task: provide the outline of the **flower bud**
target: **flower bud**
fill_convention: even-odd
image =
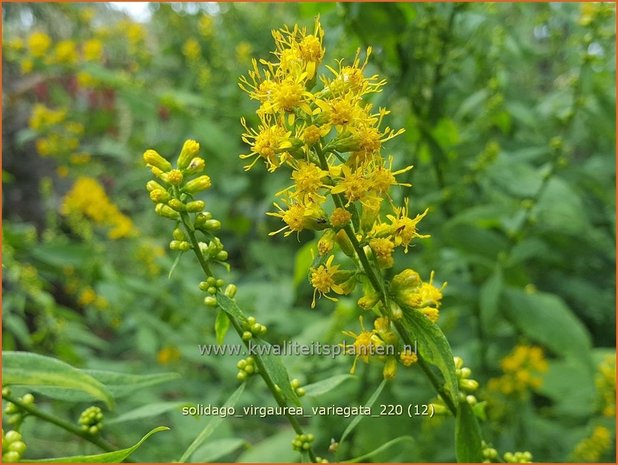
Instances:
[[[339,230],[335,236],[337,244],[339,245],[341,249],[347,256],[351,257],[355,257],[355,251],[351,241],[344,230]]]
[[[215,258],[220,261],[226,261],[228,258],[228,252],[224,250],[221,250],[223,251],[218,252]]]
[[[189,165],[191,160],[196,156],[200,149],[199,143],[194,140],[189,139],[185,141],[182,149],[177,161],[177,165],[180,170],[186,169]]]
[[[160,203],[156,205],[155,209],[155,213],[160,216],[174,220],[180,220],[180,214],[167,205],[163,204],[164,203]]]
[[[246,341],[250,340],[253,336],[253,334],[249,331],[244,331],[241,338],[242,338],[243,341]]]
[[[165,180],[169,183],[176,186],[180,185],[183,181],[183,175],[181,171],[177,169],[174,169],[165,174]]]
[[[204,304],[210,307],[216,307],[217,305],[217,299],[214,297],[212,296],[208,296],[204,298]]]
[[[143,158],[146,164],[150,166],[155,167],[164,172],[168,171],[172,169],[171,163],[164,158],[157,152],[155,150],[149,149],[144,152]]]
[[[200,192],[207,189],[211,187],[212,183],[210,177],[207,175],[202,175],[197,178],[187,182],[184,188],[184,191],[190,193],[195,193]]]
[[[334,246],[334,239],[335,233],[332,229],[328,229],[330,230],[325,231],[321,238],[319,239],[318,244],[318,251],[320,255],[325,255],[331,252]]]
[[[380,299],[379,294],[375,293],[366,294],[359,299],[357,303],[361,309],[365,310],[369,310],[377,304]]]
[[[224,292],[224,295],[232,299],[235,297],[237,290],[237,286],[234,284],[229,284],[226,288]]]
[[[190,175],[199,173],[204,170],[205,165],[205,160],[199,157],[196,157],[191,160],[185,172]]]
[[[172,234],[174,239],[180,241],[186,240],[186,237],[184,231],[180,228],[178,227],[174,229],[173,234]]]
[[[174,198],[168,201],[168,206],[172,208],[174,210],[178,212],[181,212],[186,210],[186,206],[184,203],[177,199]]]
[[[392,279],[390,287],[393,292],[398,292],[404,290],[413,290],[417,288],[421,285],[421,279],[419,274],[415,271],[411,269],[406,269],[399,273]]]
[[[388,358],[385,364],[383,371],[383,376],[385,380],[391,380],[395,377],[397,369],[397,360],[393,357],[389,357],[391,358]]]
[[[197,215],[196,214],[195,224],[195,228],[199,229],[203,226],[206,221],[212,219],[212,213],[210,212],[202,212]]]
[[[162,185],[157,182],[153,180],[151,180],[147,182],[146,187],[149,192],[151,192],[154,190],[165,190],[165,189]]]
[[[197,200],[195,201],[191,201],[186,204],[186,208],[187,212],[194,213],[200,212],[204,209],[205,205],[205,202],[201,200]]]
[[[170,198],[171,197],[169,193],[165,190],[161,189],[157,189],[150,191],[149,196],[151,200],[155,203],[163,203],[167,202]]]
[[[221,223],[219,220],[213,219],[208,219],[210,220],[206,220],[200,228],[209,231],[216,231],[220,229],[221,227]]]

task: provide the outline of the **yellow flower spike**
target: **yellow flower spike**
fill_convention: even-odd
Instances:
[[[150,167],[155,167],[164,172],[166,172],[172,169],[171,163],[163,157],[155,150],[149,149],[144,152],[143,157],[145,163]]]
[[[200,149],[200,145],[197,141],[189,139],[185,141],[180,154],[178,158],[177,163],[178,169],[182,170],[186,169],[189,165],[191,161],[198,153]]]

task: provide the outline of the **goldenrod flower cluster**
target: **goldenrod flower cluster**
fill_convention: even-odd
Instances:
[[[239,86],[260,105],[256,112],[258,123],[252,127],[243,117],[242,124],[245,129],[242,139],[250,149],[240,157],[248,161],[246,171],[262,161],[270,173],[283,167],[291,170],[292,185],[278,193],[274,211],[268,214],[283,221],[283,226],[272,234],[283,232],[285,236],[307,230],[323,232],[318,244],[319,260],[310,270],[310,282],[314,289],[312,308],[318,296],[337,301],[335,295],[350,294],[367,271],[361,264],[365,255],[382,279],[382,271],[395,266],[394,253],[398,247],[407,253],[415,238],[429,237],[418,232],[418,224],[428,211],[411,216],[409,202],[396,206],[388,192],[394,185],[410,186],[397,181],[397,176],[410,170],[412,166],[397,170],[393,168],[394,158],[382,154],[383,144],[402,133],[382,124],[389,111],[384,108],[374,108],[367,98],[380,91],[386,82],[377,75],[366,75],[371,48],[367,49],[363,60],[360,49],[350,64],[340,60],[319,73],[325,54],[323,28],[317,18],[311,31],[298,26],[272,31],[276,48],[273,59],[252,60],[252,67],[246,76],[241,77]],[[385,311],[394,318],[401,317],[402,310],[421,309],[435,323],[442,295],[441,288],[422,282],[414,270],[405,270],[414,273],[415,279],[395,284],[388,292],[396,295],[393,308]],[[364,311],[382,305],[385,297],[375,286],[358,301]],[[355,336],[358,346],[376,343],[376,335],[364,330]],[[352,259],[353,269],[345,269],[337,249]],[[413,364],[411,355],[399,360],[406,365]],[[395,372],[389,367],[384,375]]]
[[[29,122],[29,126],[38,136],[35,141],[35,146],[38,153],[41,157],[54,157],[61,163],[58,169],[58,174],[65,177],[68,172],[67,164],[74,166],[86,164],[90,161],[91,157],[88,153],[79,151],[80,139],[84,131],[84,124],[68,119],[68,112],[66,108],[53,109],[41,104],[34,104]]]
[[[600,402],[600,409],[603,416],[610,417],[614,417],[616,413],[616,358],[614,354],[608,356],[599,364],[595,381],[596,386]]]
[[[84,176],[78,178],[72,188],[63,199],[60,212],[64,215],[75,218],[84,218],[90,220],[95,224],[109,229],[107,234],[110,239],[118,239],[130,236],[135,233],[135,228],[130,218],[123,214],[113,202],[108,197],[103,187],[96,179]]]
[[[490,379],[488,383],[488,389],[494,391],[499,392],[505,395],[523,395],[530,389],[538,389],[542,384],[543,378],[540,376],[548,370],[548,364],[545,358],[543,350],[539,346],[521,345],[517,345],[512,352],[501,361],[501,368],[504,373],[501,377]]]
[[[577,444],[571,455],[574,461],[583,462],[599,462],[612,445],[612,434],[610,430],[603,426],[596,426],[590,436],[585,438]]]

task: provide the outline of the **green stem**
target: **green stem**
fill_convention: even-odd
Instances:
[[[24,403],[20,400],[8,394],[3,393],[2,398],[14,404],[24,411],[43,420],[53,424],[96,445],[107,452],[111,452],[116,450],[116,448],[105,440],[96,437],[82,430],[77,426],[67,421],[39,409],[33,405]]]
[[[357,238],[352,226],[349,224],[344,227],[346,234],[350,240],[357,255],[361,263],[363,269],[374,289],[379,295],[384,307],[381,313],[385,316],[389,316],[388,296],[385,290],[383,281],[375,271]],[[431,369],[421,356],[417,354],[418,360],[418,364],[426,375],[436,391],[443,400],[453,415],[456,416],[457,411],[456,407],[451,398],[442,388],[438,379]],[[397,331],[403,340],[407,345],[412,346],[413,342],[410,338],[406,330],[400,322],[394,321],[394,325]],[[328,164],[323,152],[316,146],[316,152],[320,161],[321,168],[326,171],[328,170]],[[341,194],[331,194],[335,204],[339,207],[344,208],[344,203]]]
[[[181,213],[182,222],[185,232],[189,239],[196,257],[202,269],[208,278],[214,276],[199,247],[199,243],[195,235],[194,231],[190,226],[188,213]],[[259,374],[262,378],[275,399],[279,406],[286,408],[287,404],[284,398],[278,390],[268,372],[262,356],[256,353],[251,353],[259,370]],[[231,323],[246,348],[250,351],[249,341],[245,341],[242,337],[244,331],[237,320],[228,314]],[[300,435],[305,434],[301,426],[296,417],[286,411],[285,415],[295,432]],[[307,452],[312,462],[317,462],[316,455],[311,447]]]

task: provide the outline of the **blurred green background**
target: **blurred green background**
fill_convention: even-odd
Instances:
[[[29,351],[56,357],[79,367],[142,374],[177,372],[183,380],[145,387],[119,400],[116,412],[106,412],[106,438],[126,447],[159,423],[172,427],[138,451],[136,461],[175,461],[208,420],[181,416],[178,405],[185,402],[221,405],[237,383],[234,357],[200,357],[196,344],[214,343],[214,315],[201,304],[200,272],[192,258],[184,257],[168,278],[176,253],[167,249],[173,227],[155,215],[144,187],[150,176],[140,156],[147,147],[174,158],[187,137],[200,141],[214,187],[202,198],[224,227],[220,235],[230,255],[230,279],[239,285],[238,303],[269,327],[269,341],[340,343],[343,329],[358,330],[357,295],[310,308],[312,290],[306,276],[316,238],[310,231],[296,237],[267,236],[279,223],[267,215],[275,193],[288,184],[288,173],[267,174],[262,167],[243,173],[240,116],[253,120],[256,107],[237,86],[238,77],[250,68],[252,58],[268,58],[273,45],[270,31],[286,24],[311,27],[318,14],[325,29],[326,64],[352,61],[358,48],[373,47],[368,73],[384,76],[389,83],[372,103],[392,109],[387,125],[407,131],[384,147],[397,168],[414,164],[406,179],[414,187],[392,193],[397,202],[410,195],[411,214],[430,209],[420,231],[432,235],[396,260],[398,270],[408,266],[447,283],[440,324],[456,354],[462,356],[482,385],[478,399],[486,402],[485,436],[498,450],[531,450],[536,461],[614,461],[615,441],[615,7],[609,3],[234,4],[142,4],[137,15],[110,4],[3,4],[3,242],[3,349]],[[453,422],[447,419],[365,418],[337,452],[327,452],[331,438],[339,438],[350,419],[315,417],[308,421],[319,454],[334,461],[364,454],[403,434],[412,437],[366,459],[373,461],[453,461]],[[294,435],[282,418],[227,418],[191,461],[293,461],[299,458],[289,445]],[[97,449],[33,418],[24,425],[29,458],[69,455]],[[362,365],[355,378],[318,397],[305,399],[306,405],[357,405],[366,400],[382,377],[380,367]],[[284,361],[291,374],[307,384],[350,371],[348,358],[290,357]],[[407,370],[386,386],[381,403],[428,403],[434,395],[419,370]],[[89,403],[38,396],[38,404],[74,421]],[[274,402],[260,381],[254,381],[240,403],[271,406]],[[156,405],[144,419],[113,422],[113,417],[145,405]]]

